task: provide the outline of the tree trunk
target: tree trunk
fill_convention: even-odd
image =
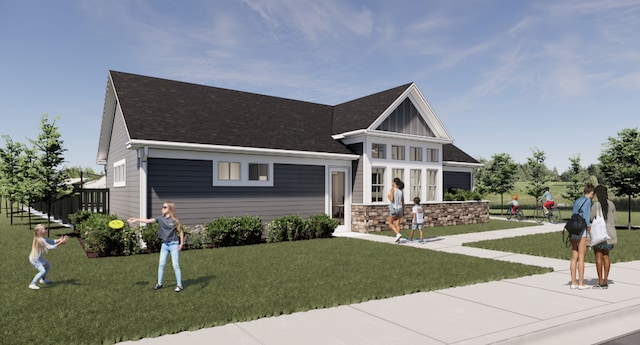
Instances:
[[[632,226],[631,228],[631,194],[629,194],[628,197],[628,230],[631,230]]]

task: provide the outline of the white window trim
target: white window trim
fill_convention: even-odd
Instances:
[[[126,158],[118,161],[114,162],[113,167],[113,178],[114,178],[113,182],[113,186],[116,187],[126,187],[126,179],[127,175],[126,162]],[[122,180],[117,180],[118,174],[115,172],[120,169],[122,169]]]
[[[273,165],[275,163],[264,160],[247,158],[242,160],[234,159],[233,163],[240,163],[240,180],[219,180],[218,163],[221,162],[226,162],[229,160],[221,159],[213,160],[213,186],[233,186],[256,187],[272,187],[274,182]],[[252,163],[264,164],[268,166],[268,180],[264,181],[260,180],[249,180],[249,164]]]

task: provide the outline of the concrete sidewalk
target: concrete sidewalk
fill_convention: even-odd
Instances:
[[[122,344],[283,344],[530,344],[593,344],[605,342],[640,329],[640,261],[612,264],[608,289],[570,290],[569,261],[465,247],[462,243],[548,232],[558,232],[558,243],[561,243],[560,232],[562,225],[545,224],[540,226],[432,238],[424,244],[414,242],[401,245],[554,268],[554,272],[545,274],[414,294],[338,307],[297,313],[147,339]],[[393,238],[384,236],[353,233],[335,235],[392,244]],[[597,277],[593,263],[585,266],[585,282],[590,285],[597,285]]]

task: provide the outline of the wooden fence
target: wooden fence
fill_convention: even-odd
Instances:
[[[106,189],[80,189],[73,193],[72,195],[61,198],[53,203],[51,209],[51,215],[54,219],[62,221],[63,223],[70,224],[69,215],[84,210],[91,211],[95,213],[109,214],[109,188]],[[42,201],[33,204],[32,207],[45,215],[48,211],[48,206],[46,202]]]

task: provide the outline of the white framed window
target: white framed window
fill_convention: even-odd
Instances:
[[[390,157],[394,160],[405,160],[405,146],[397,145],[392,145],[392,157]]]
[[[118,161],[113,164],[113,186],[116,187],[125,187],[126,185],[126,159],[123,159]]]
[[[437,201],[437,175],[438,171],[436,170],[428,169],[427,172],[427,193],[426,198],[427,196],[427,201]]]
[[[395,180],[393,179],[398,178],[404,182],[404,169],[398,168],[393,168],[392,171],[392,180]]]
[[[427,162],[439,162],[439,149],[427,148],[426,152],[427,154]]]
[[[250,159],[237,161],[231,161],[227,159],[217,161],[213,160],[213,177],[212,181],[214,186],[229,186],[252,187],[273,187],[273,169],[274,163],[251,158]]]
[[[233,162],[220,161],[218,164],[218,180],[223,181],[238,181],[241,179],[240,166],[240,162]]]
[[[269,165],[261,163],[248,163],[248,176],[250,181],[269,181]]]
[[[382,159],[386,159],[386,144],[384,144],[372,143],[372,158]]]
[[[376,168],[372,168],[371,189],[371,202],[380,202],[384,201],[384,176],[385,168]]]
[[[422,170],[420,169],[411,169],[410,172],[410,199],[412,202],[414,198],[419,197],[420,197],[421,193],[421,180],[422,182],[421,174]]]
[[[423,161],[423,148],[421,147],[410,147],[410,160],[413,161]]]

